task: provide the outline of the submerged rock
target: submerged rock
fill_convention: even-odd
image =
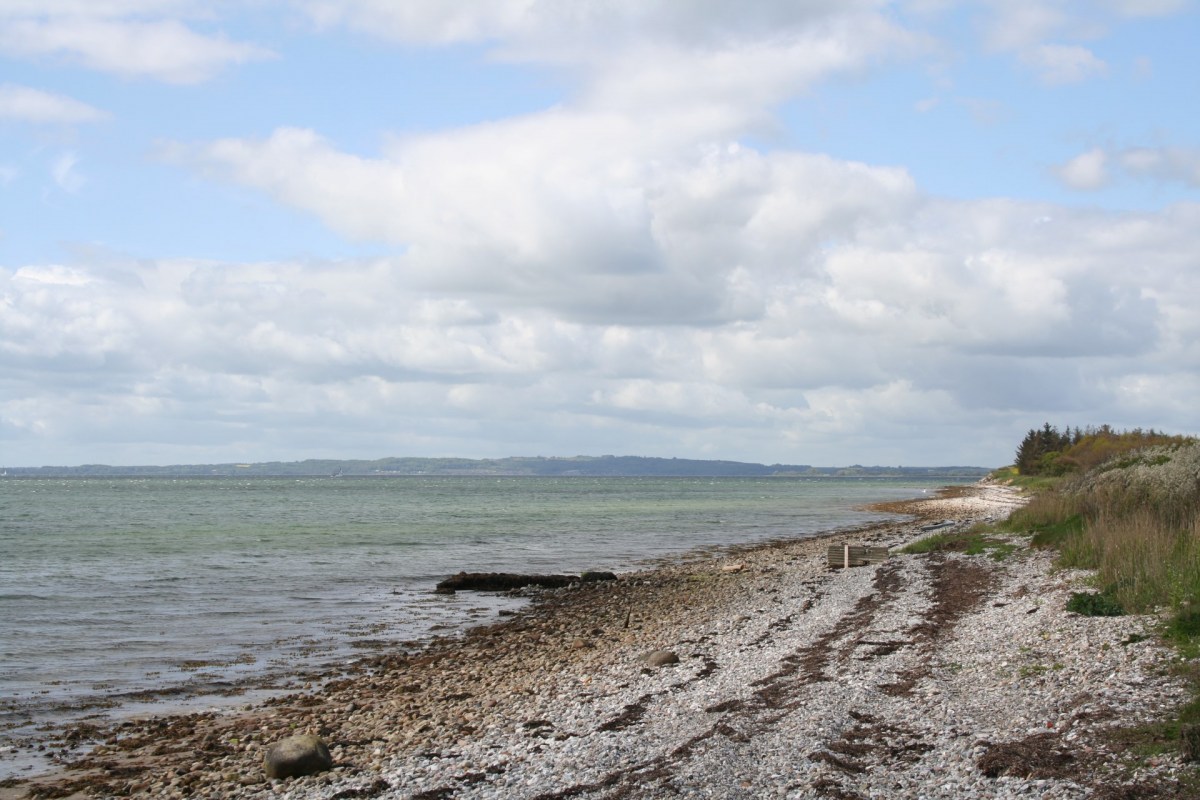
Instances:
[[[270,746],[265,753],[263,767],[268,778],[289,778],[310,775],[332,769],[333,761],[328,747],[321,738],[313,734],[300,734],[283,739]]]

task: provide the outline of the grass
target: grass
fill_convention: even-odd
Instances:
[[[995,530],[990,526],[982,525],[963,531],[956,531],[937,533],[913,542],[902,548],[901,552],[909,554],[919,554],[951,551],[964,553],[968,555],[980,555],[985,554],[996,560],[1003,560],[1016,550],[1017,546],[1007,541],[988,535]]]
[[[1179,671],[1192,687],[1193,698],[1164,723],[1121,731],[1115,736],[1137,752],[1153,753],[1171,749],[1182,751],[1185,758],[1200,760],[1200,653],[1200,479],[1200,446],[1194,444],[1126,453],[1082,475],[1067,479],[1029,480],[1022,484],[1035,493],[1030,502],[998,526],[999,530],[1029,536],[1031,546],[1056,550],[1058,566],[1094,570],[1098,593],[1075,593],[1067,609],[1089,615],[1166,612],[1167,619],[1160,631],[1164,639],[1174,645],[1179,655]]]
[[[1072,594],[1066,606],[1067,610],[1085,616],[1100,617],[1124,616],[1125,611],[1121,604],[1106,594],[1098,593],[1077,592]]]
[[[1020,475],[1015,468],[1010,467],[995,471],[990,475],[993,479],[1005,482],[1015,487],[1031,493],[1037,493],[1051,490],[1063,482],[1063,477],[1059,476],[1039,475]]]
[[[1057,548],[1082,533],[1085,523],[1080,501],[1059,492],[1046,492],[1035,496],[1023,507],[1013,512],[1000,526],[1005,531],[1030,535],[1032,546],[1039,548]]]

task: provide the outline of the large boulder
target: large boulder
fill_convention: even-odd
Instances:
[[[313,734],[300,734],[283,739],[270,746],[264,755],[264,769],[268,778],[289,778],[315,774],[333,768],[333,761],[329,749],[321,738]]]
[[[604,581],[613,581],[617,580],[617,576],[612,571],[606,571],[591,570],[583,572],[580,576],[580,582],[585,583]]]

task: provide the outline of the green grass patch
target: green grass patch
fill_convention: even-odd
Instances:
[[[992,529],[987,526],[980,526],[964,531],[952,531],[936,533],[906,545],[900,552],[908,554],[923,554],[935,552],[961,552],[968,555],[987,555],[996,560],[1003,560],[1019,548],[1016,544],[987,535]]]
[[[1037,493],[1049,491],[1055,488],[1063,482],[1063,476],[1039,475],[1016,475],[1007,480],[1011,485],[1030,493]]]
[[[1047,522],[1032,526],[1028,531],[1031,535],[1031,545],[1036,548],[1059,548],[1067,541],[1081,534],[1084,529],[1084,520],[1081,514],[1074,514],[1062,520]]]
[[[1099,617],[1106,617],[1123,616],[1126,612],[1121,604],[1108,595],[1100,593],[1085,593],[1077,592],[1072,594],[1066,606],[1067,610],[1084,616]]]

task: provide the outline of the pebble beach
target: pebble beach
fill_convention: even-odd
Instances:
[[[1010,487],[984,482],[886,508],[904,519],[818,537],[698,554],[605,581],[537,592],[527,611],[408,652],[378,654],[307,689],[234,711],[207,711],[50,732],[29,745],[53,752],[62,768],[49,774],[5,780],[0,798],[47,797],[274,798],[321,800],[348,798],[1017,798],[1188,798],[1196,770],[1169,753],[1146,757],[1119,732],[1163,718],[1189,697],[1170,665],[1178,657],[1156,637],[1157,616],[1082,617],[1064,610],[1069,593],[1086,588],[1087,573],[1052,569],[1052,554],[1030,549],[1019,536],[1006,559],[956,553],[898,554],[933,522],[953,522],[952,529],[1002,518],[1024,501]],[[329,745],[335,768],[304,778],[266,779],[261,761],[268,745],[294,733],[314,733]],[[887,547],[892,555],[880,566],[830,569],[825,549],[843,543]]]

